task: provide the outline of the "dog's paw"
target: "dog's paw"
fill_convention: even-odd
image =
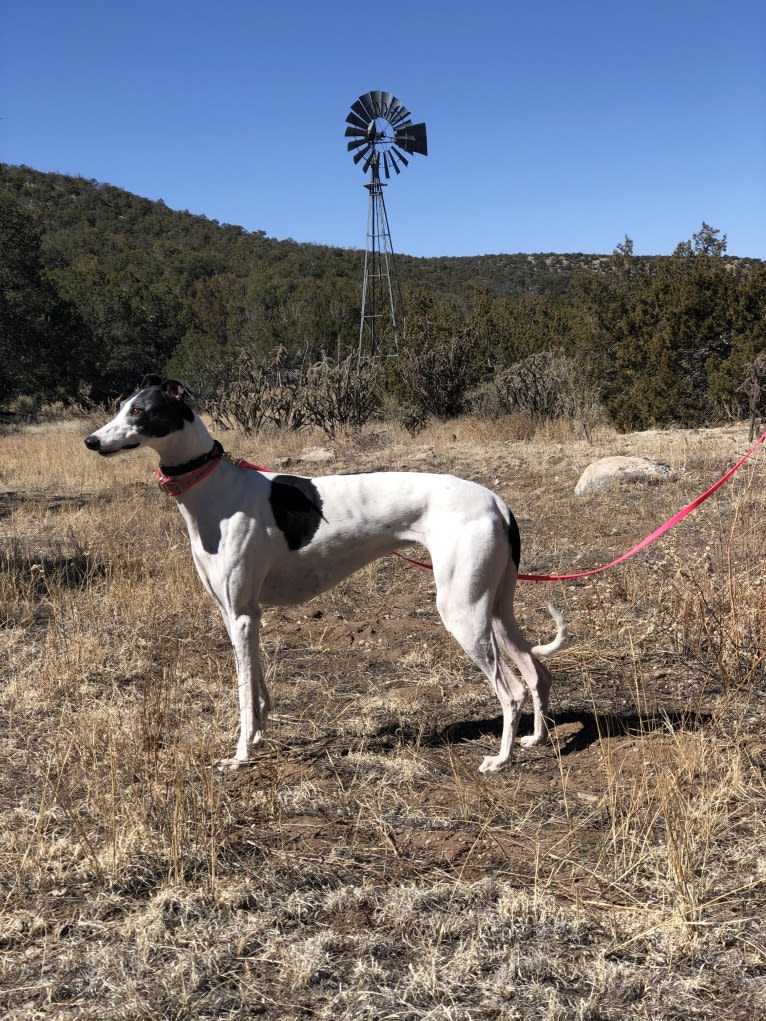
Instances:
[[[478,770],[483,773],[488,773],[497,772],[505,766],[509,760],[499,755],[495,756],[485,756]]]
[[[524,736],[517,739],[518,745],[524,748],[529,748],[546,745],[549,741],[549,736],[546,732],[539,736],[533,734]]]
[[[255,759],[249,758],[245,759],[233,758],[225,758],[220,760],[216,764],[216,768],[219,772],[224,773],[236,771],[255,764]]]

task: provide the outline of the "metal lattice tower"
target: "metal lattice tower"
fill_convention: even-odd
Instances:
[[[367,239],[365,255],[359,338],[359,354],[367,350],[374,355],[385,346],[396,352],[398,348],[398,335],[404,321],[404,309],[395,266],[393,249],[383,193],[384,183],[381,179],[381,166],[385,178],[389,180],[391,168],[398,176],[401,167],[409,164],[403,152],[427,155],[427,140],[425,123],[413,124],[409,112],[400,101],[389,92],[375,90],[361,96],[352,106],[347,118],[348,151],[354,151],[354,162],[370,173],[370,180],[365,185],[369,192]]]

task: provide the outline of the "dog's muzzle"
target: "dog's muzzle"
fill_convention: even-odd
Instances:
[[[103,450],[101,446],[101,440],[94,434],[89,436],[84,440],[86,447],[90,450],[98,453],[102,456],[110,456],[124,450],[134,449],[140,446],[139,442],[127,444],[121,447],[111,450]]]

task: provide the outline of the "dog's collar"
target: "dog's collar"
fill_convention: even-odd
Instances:
[[[211,450],[197,458],[180,465],[166,466],[161,464],[156,476],[160,489],[164,492],[175,497],[179,497],[213,472],[220,464],[225,455],[222,445],[216,439]]]

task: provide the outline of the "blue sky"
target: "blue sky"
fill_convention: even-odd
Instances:
[[[727,235],[729,254],[766,258],[766,4],[761,0],[645,0],[641,3],[520,0],[346,2],[134,1],[127,3],[41,1],[7,8],[0,37],[0,161],[95,179],[191,212],[279,237],[356,248],[365,245],[367,202],[364,176],[346,151],[345,118],[352,101],[373,88],[393,91],[428,129],[429,156],[413,156],[407,169],[384,192],[395,251],[420,256],[523,252],[609,252],[628,235],[640,254],[666,254],[707,222]]]

